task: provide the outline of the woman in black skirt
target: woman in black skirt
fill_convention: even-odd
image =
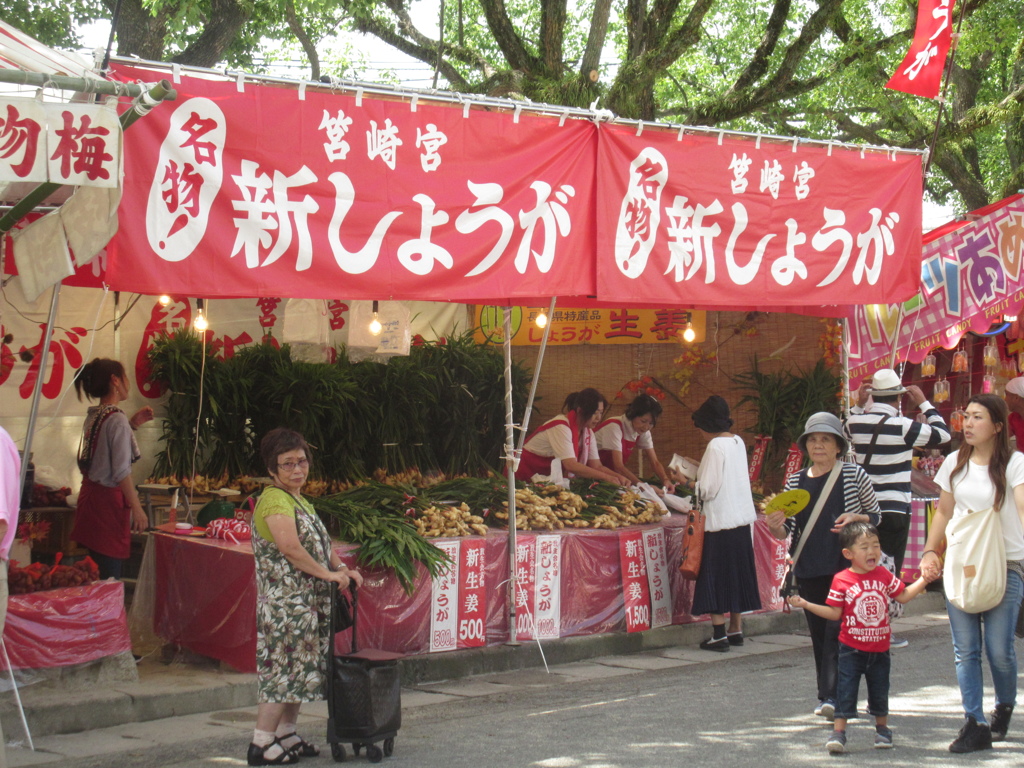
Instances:
[[[749,484],[746,446],[730,429],[733,423],[727,402],[719,396],[710,396],[692,416],[695,427],[708,444],[697,473],[696,491],[702,502],[706,521],[701,569],[696,582],[691,614],[696,615],[711,614],[713,636],[700,644],[701,649],[723,652],[728,651],[731,645],[743,645],[742,613],[761,609],[752,542],[752,528],[756,515]],[[725,622],[729,613],[728,630]]]

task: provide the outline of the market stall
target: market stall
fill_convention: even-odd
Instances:
[[[788,309],[827,304],[899,300],[910,294],[919,271],[920,154],[619,121],[606,125],[598,113],[382,89],[357,83],[345,88],[308,83],[284,83],[134,62],[118,62],[114,72],[128,82],[159,72],[173,78],[180,105],[126,135],[126,183],[121,228],[108,250],[107,279],[116,289],[177,296],[173,319],[152,308],[153,326],[182,327],[202,309],[184,297],[275,296],[325,300],[398,298],[511,304],[536,296],[591,297],[618,305],[726,305]],[[688,585],[680,584],[658,598],[673,607],[659,612],[641,578],[627,585],[623,577],[624,533],[556,533],[570,564],[577,548],[604,547],[600,563],[609,593],[544,623],[576,634],[594,627],[607,631],[666,621],[687,621]],[[488,597],[516,602],[524,585],[506,554],[504,567],[514,578],[489,578]],[[206,605],[200,621],[213,626],[243,614],[235,603]],[[567,564],[560,583],[574,601],[589,571]],[[166,569],[159,592],[193,594],[171,580],[188,580],[191,568]],[[488,621],[477,639],[488,642],[509,625]],[[766,566],[766,603],[773,602],[777,569]],[[488,534],[484,549],[508,547],[502,534]],[[181,618],[160,607],[169,633]],[[235,567],[241,563],[219,552],[216,567]],[[664,562],[674,562],[666,540]],[[758,548],[777,553],[777,542]]]
[[[520,571],[522,618],[518,636],[521,641],[540,640],[646,629],[698,620],[689,614],[694,583],[683,579],[673,564],[679,560],[684,525],[682,516],[670,516],[655,524],[617,531],[521,532],[517,542],[517,567]],[[509,637],[504,593],[499,587],[509,569],[505,534],[495,529],[486,536],[435,540],[438,546],[452,554],[457,570],[434,584],[422,568],[410,595],[388,571],[370,571],[359,596],[359,645],[411,655],[504,643]],[[221,660],[242,671],[255,671],[255,579],[251,545],[164,533],[155,534],[153,626],[158,635],[174,645]],[[779,610],[777,584],[783,568],[784,546],[772,537],[762,519],[754,527],[756,561],[764,610]],[[356,565],[352,546],[335,544],[341,558],[350,566]],[[350,641],[347,635],[338,635],[341,648]]]

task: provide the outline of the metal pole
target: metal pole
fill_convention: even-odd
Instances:
[[[514,417],[512,403],[511,344],[511,307],[507,306],[503,308],[504,320],[504,339],[503,343],[504,359],[506,422],[505,455],[508,492],[508,555],[509,559],[508,602],[509,636],[507,645],[518,645],[518,621],[516,559],[516,519],[514,429]]]
[[[534,371],[527,403],[520,428],[520,433],[516,455],[517,460],[521,455],[527,434],[532,409],[541,369],[553,321],[554,312],[556,304],[556,299],[553,295],[550,300],[548,315],[548,322],[545,328]]]
[[[19,488],[23,495],[28,466],[31,456],[31,449],[36,420],[38,413],[39,402],[49,351],[56,314],[61,285],[58,281],[53,287],[50,309],[41,350],[39,354],[39,366],[36,380],[33,389],[32,402],[24,445],[19,481]]]

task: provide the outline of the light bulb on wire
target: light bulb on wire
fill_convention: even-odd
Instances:
[[[209,324],[204,312],[204,301],[201,297],[196,300],[197,312],[193,322],[193,327],[196,332],[203,333],[209,328]]]
[[[535,322],[538,328],[544,329],[548,323],[548,317],[546,313],[542,310],[535,318]]]
[[[172,300],[170,296],[165,294],[159,296],[157,301],[160,305],[165,307],[169,305]]]
[[[694,341],[696,337],[696,333],[692,326],[692,322],[687,322],[685,329],[682,333],[682,337],[685,342],[690,343]]]
[[[372,304],[373,318],[369,325],[369,330],[372,335],[377,336],[381,334],[383,327],[378,317],[378,307],[379,309],[378,301],[374,300]]]

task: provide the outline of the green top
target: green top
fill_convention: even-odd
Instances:
[[[297,500],[289,493],[275,486],[271,486],[264,490],[258,501],[253,514],[253,529],[266,541],[273,542],[274,538],[266,522],[268,516],[282,514],[294,518],[296,505],[301,506],[309,515],[315,515],[315,511],[311,504],[304,498]]]

